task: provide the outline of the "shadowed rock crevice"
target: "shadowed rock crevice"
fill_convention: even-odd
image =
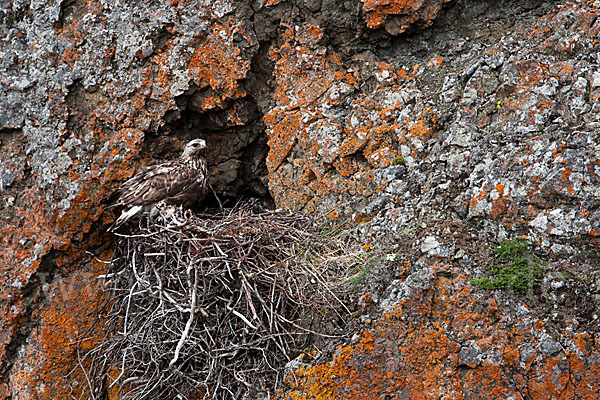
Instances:
[[[161,127],[156,134],[147,136],[144,148],[152,151],[155,158],[165,158],[170,153],[176,152],[172,140],[188,140],[200,137],[206,139],[208,147],[207,158],[210,174],[209,182],[220,199],[230,205],[243,198],[258,198],[271,205],[272,199],[268,190],[268,173],[265,162],[268,149],[263,115],[272,106],[273,78],[273,63],[268,54],[278,25],[268,24],[260,17],[274,10],[265,8],[263,13],[254,14],[255,29],[260,40],[252,58],[246,79],[238,81],[245,94],[242,98],[226,100],[218,107],[206,110],[206,100],[214,97],[216,92],[210,87],[201,88],[193,84],[184,94],[176,97],[177,109],[168,112],[161,123]],[[219,205],[210,192],[205,203],[209,206]]]
[[[84,1],[80,0],[65,0],[60,3],[60,9],[58,18],[54,25],[56,29],[63,29],[67,26],[71,25],[75,21],[80,19],[84,15],[86,8]]]
[[[193,88],[176,98],[178,110],[167,115],[163,126],[156,135],[148,135],[144,147],[152,151],[155,157],[160,157],[177,151],[172,141],[183,141],[198,138],[206,138],[208,147],[207,158],[210,175],[209,182],[222,201],[234,202],[242,197],[269,198],[266,182],[267,173],[265,162],[267,151],[262,115],[253,98],[249,96],[231,102],[222,109],[203,111],[197,105],[206,91]]]

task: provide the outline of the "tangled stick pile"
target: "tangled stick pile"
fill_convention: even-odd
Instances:
[[[109,299],[108,332],[103,342],[88,355],[91,363],[88,373],[92,399],[109,387],[118,388],[123,399],[168,399],[187,398],[191,394],[199,394],[199,398],[226,399],[239,398],[256,386],[256,379],[261,379],[271,393],[281,381],[282,367],[305,346],[311,334],[320,334],[319,320],[343,320],[349,311],[339,295],[340,269],[345,251],[341,240],[323,234],[313,219],[306,215],[271,211],[253,212],[249,206],[239,206],[216,215],[195,215],[178,211],[168,217],[143,219],[133,235],[120,235],[104,286]]]

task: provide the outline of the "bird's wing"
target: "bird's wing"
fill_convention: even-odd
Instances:
[[[197,172],[184,163],[178,162],[178,160],[146,168],[124,183],[121,188],[118,204],[123,205],[146,205],[155,203],[178,194],[187,190],[195,181]]]

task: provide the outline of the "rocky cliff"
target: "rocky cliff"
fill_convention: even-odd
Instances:
[[[101,297],[96,276],[105,270],[113,239],[105,230],[114,216],[103,201],[139,166],[175,156],[186,139],[204,137],[210,148],[211,184],[221,198],[258,197],[283,208],[327,214],[329,219],[352,219],[353,235],[366,252],[384,249],[389,255],[376,263],[362,288],[366,319],[352,341],[298,369],[286,396],[292,399],[477,399],[595,399],[600,388],[598,318],[600,294],[600,28],[599,1],[554,2],[531,0],[293,0],[237,1],[220,0],[120,1],[89,0],[37,1],[0,1],[0,274],[0,399],[48,399],[76,397],[86,390],[86,376],[73,370],[80,352],[95,346],[101,327],[94,320]],[[514,238],[527,240],[544,273],[539,283],[525,294],[499,290],[487,291],[468,282],[486,274],[495,246]]]

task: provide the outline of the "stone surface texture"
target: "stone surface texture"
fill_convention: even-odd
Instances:
[[[241,195],[272,200],[277,207],[323,214],[334,220],[348,218],[354,223],[353,235],[366,251],[386,246],[392,254],[379,264],[378,284],[364,286],[361,304],[371,316],[353,339],[311,364],[298,361],[289,392],[280,395],[292,399],[596,399],[600,388],[599,313],[600,273],[600,1],[383,0],[146,0],[134,1],[78,0],[0,1],[0,400],[78,398],[86,393],[85,377],[77,367],[78,353],[94,346],[100,333],[93,317],[102,300],[96,276],[104,271],[113,241],[105,229],[115,216],[105,203],[113,190],[143,165],[175,156],[189,138],[205,137],[210,148],[211,183],[219,197],[233,199]],[[514,237],[526,238],[537,255],[545,261],[543,286],[527,297],[476,289],[467,282],[484,271],[491,247]]]

